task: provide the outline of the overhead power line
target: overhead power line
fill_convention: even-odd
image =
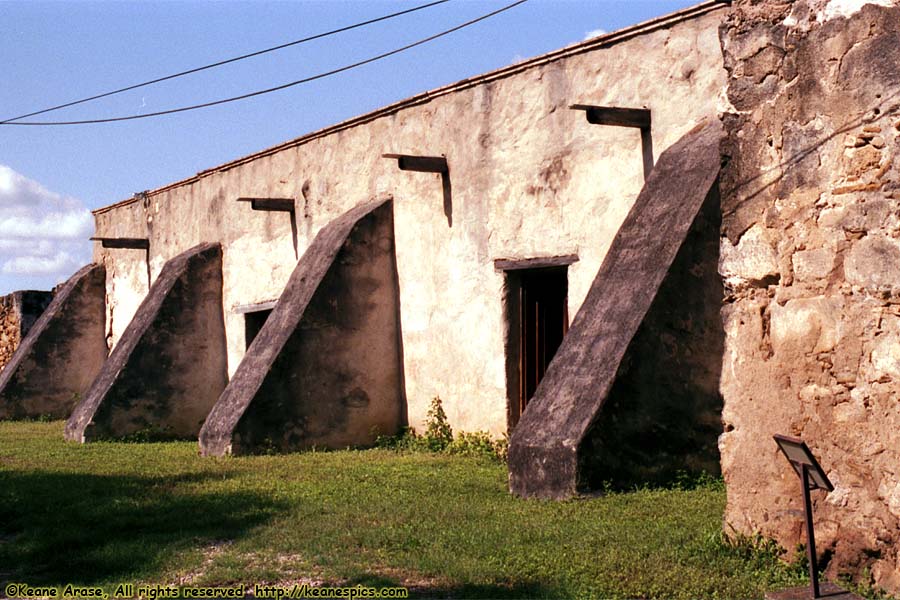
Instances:
[[[68,121],[42,122],[27,121],[5,122],[0,125],[15,126],[50,126],[73,125],[106,123],[142,119],[189,111],[224,104],[262,95],[285,89],[327,77],[378,61],[440,38],[490,18],[527,2],[529,0],[517,0],[517,1],[454,27],[393,50],[335,69],[277,86],[241,95],[204,103],[149,113],[108,118]]]
[[[243,60],[348,31],[401,16],[448,2],[449,0],[438,0],[412,8],[357,23],[257,51],[212,63],[173,74],[73,101],[28,113],[0,121],[0,125],[8,124],[21,119],[46,113],[81,104],[170,80]]]

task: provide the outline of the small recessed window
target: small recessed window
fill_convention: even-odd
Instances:
[[[272,311],[272,309],[263,310],[248,312],[244,313],[245,323],[245,331],[246,347],[249,348],[251,344],[262,328]]]

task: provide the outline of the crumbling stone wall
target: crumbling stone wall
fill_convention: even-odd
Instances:
[[[32,326],[49,304],[53,296],[52,292],[42,291],[17,291],[5,296],[0,297],[0,372],[10,360],[13,354]]]
[[[19,319],[12,298],[12,294],[8,296],[0,297],[0,371],[8,363],[19,344],[22,338]]]
[[[725,432],[719,441],[727,490],[726,530],[772,536],[790,550],[801,540],[800,483],[772,442],[772,433],[792,434],[806,440],[836,485],[833,493],[814,493],[818,551],[828,563],[828,574],[859,573],[867,566],[876,583],[896,592],[900,589],[900,450],[896,442],[900,424],[897,395],[900,384],[900,122],[900,8],[890,1],[736,1],[731,16],[720,32],[728,78],[729,112],[722,117],[729,135],[723,146],[723,233],[720,266],[727,294],[723,315],[726,338],[722,374]]]

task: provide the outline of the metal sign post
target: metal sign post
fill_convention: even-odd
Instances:
[[[810,492],[816,489],[823,489],[829,492],[834,489],[832,484],[806,444],[801,439],[780,435],[774,435],[775,440],[781,450],[801,479],[807,536],[807,547],[808,551],[812,598],[816,599],[821,597],[819,583]]]

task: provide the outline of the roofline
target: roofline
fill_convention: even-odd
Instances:
[[[695,18],[728,6],[732,0],[708,0],[697,5],[684,9],[581,42],[517,63],[422,93],[268,148],[200,172],[192,176],[104,207],[92,210],[92,214],[99,215],[114,209],[129,205],[149,196],[157,195],[175,188],[193,183],[212,174],[226,171],[244,164],[343,130],[349,129],[398,112],[404,109],[427,103],[438,97],[508,77],[532,68],[601,48],[608,47],[637,36]]]

